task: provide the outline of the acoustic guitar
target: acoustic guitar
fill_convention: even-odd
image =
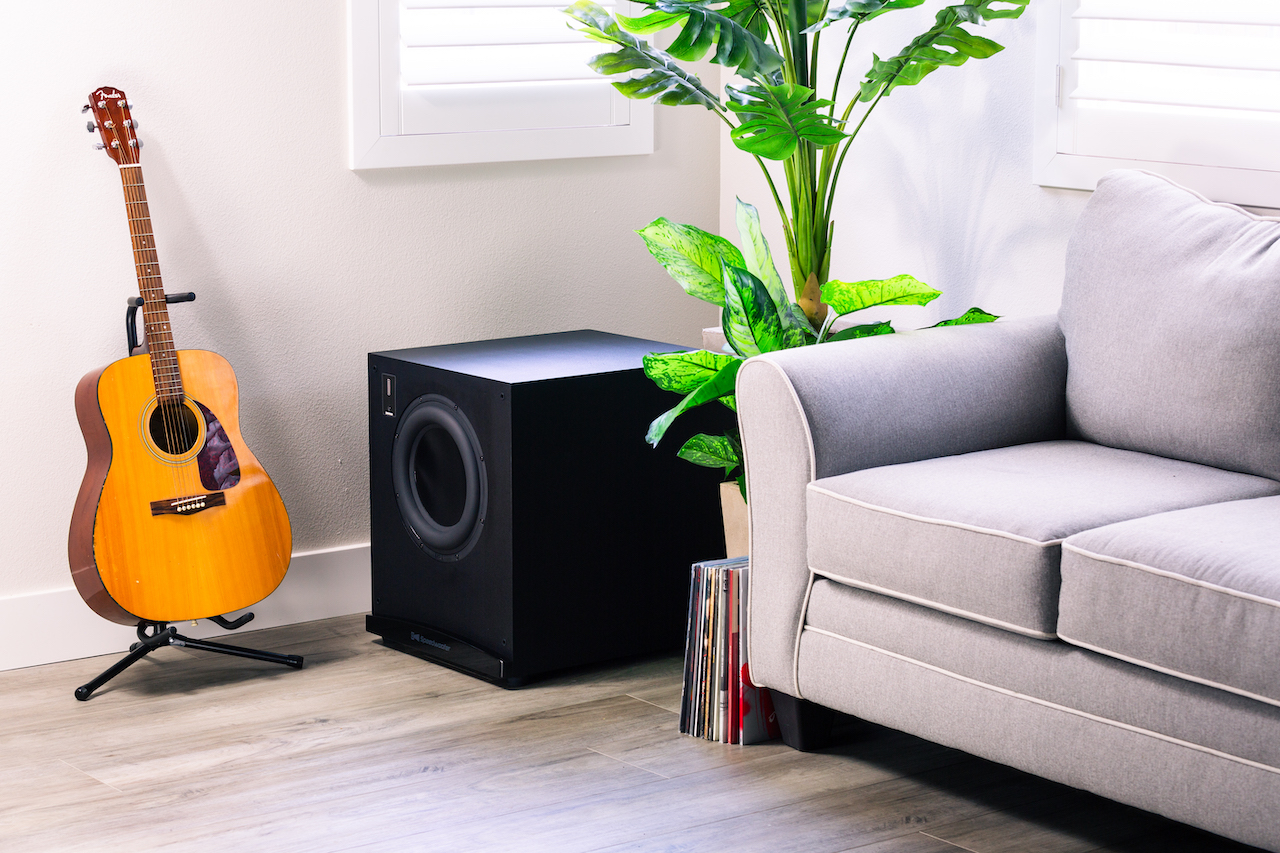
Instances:
[[[238,387],[230,363],[211,351],[175,350],[139,160],[141,145],[125,94],[111,86],[94,90],[89,103],[102,147],[119,167],[142,306],[147,352],[123,359],[83,377],[76,390],[75,404],[88,455],[87,469],[74,507],[69,538],[69,561],[75,585],[87,604],[100,616],[118,623],[170,622],[219,616],[251,605],[270,594],[282,581],[290,560],[292,539],[288,516],[274,484],[243,441],[238,424]]]

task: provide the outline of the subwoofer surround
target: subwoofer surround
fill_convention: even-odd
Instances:
[[[465,413],[448,398],[437,394],[427,394],[413,401],[406,409],[398,425],[392,449],[392,479],[397,505],[405,526],[420,547],[437,560],[452,562],[460,560],[473,549],[483,531],[488,501],[487,477],[483,453],[475,431]]]

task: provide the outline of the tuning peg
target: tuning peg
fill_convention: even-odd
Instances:
[[[83,113],[88,112],[91,108],[89,104],[86,104],[82,106],[81,112]]]
[[[104,150],[106,146],[103,142],[99,141],[94,143],[93,145],[96,150]]]
[[[96,131],[97,127],[94,122],[90,121],[86,124],[87,131],[91,133]]]
[[[126,119],[125,126],[131,128],[136,129],[140,126],[136,119]]]

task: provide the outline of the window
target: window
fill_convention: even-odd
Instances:
[[[1217,200],[1267,207],[1280,207],[1280,1],[1266,0],[1047,0],[1038,10],[1037,112],[1034,180],[1042,185],[1092,189],[1100,175],[1112,168],[1145,168],[1164,174]]]
[[[570,19],[559,11],[569,3],[540,0],[349,0],[351,99],[351,165],[352,169],[652,153],[653,149],[653,103],[628,100],[585,64],[588,58],[609,49],[569,29]],[[607,8],[627,11],[626,4],[603,3]]]

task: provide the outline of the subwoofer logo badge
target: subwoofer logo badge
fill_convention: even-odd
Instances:
[[[444,651],[450,651],[452,646],[432,640],[421,635],[416,632],[410,631],[410,639],[416,642],[438,648]]]

